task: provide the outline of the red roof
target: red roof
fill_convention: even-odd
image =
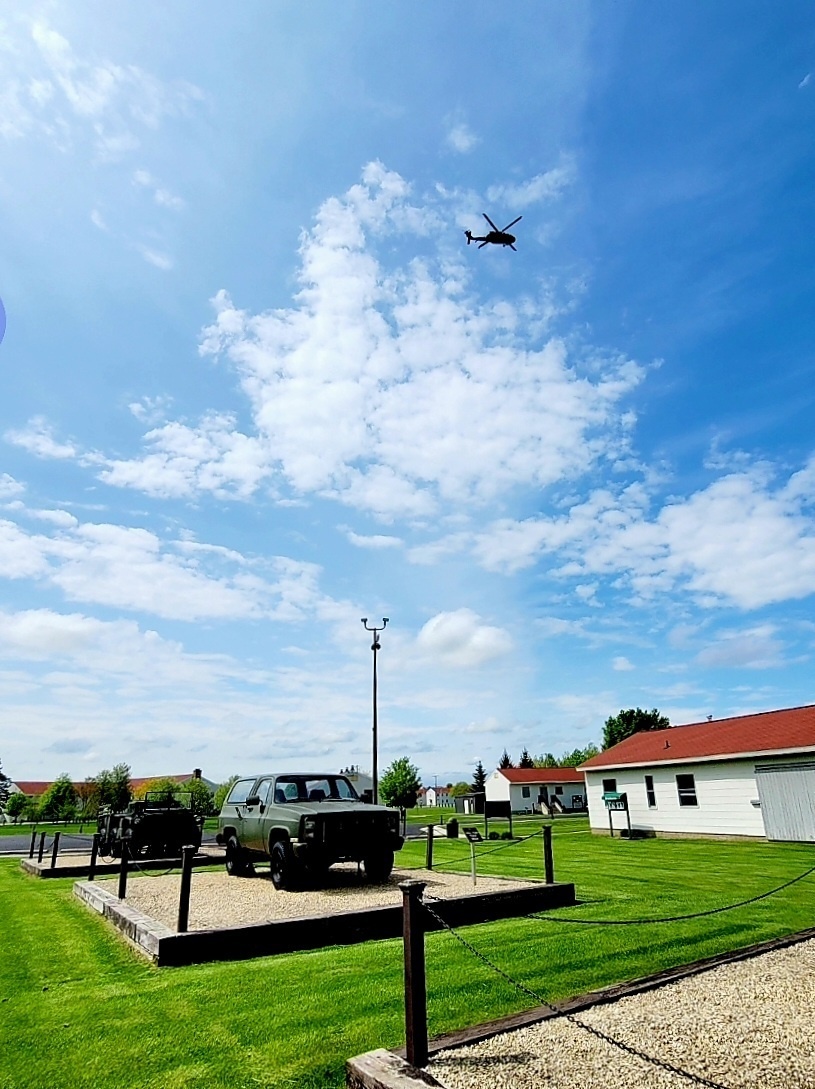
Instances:
[[[583,775],[576,768],[568,767],[556,767],[552,768],[515,768],[497,769],[510,783],[537,784],[569,782],[583,782]]]
[[[638,732],[582,764],[581,769],[590,770],[598,768],[711,759],[726,757],[741,757],[756,754],[815,750],[815,704],[802,707],[778,710],[696,723],[659,730]]]

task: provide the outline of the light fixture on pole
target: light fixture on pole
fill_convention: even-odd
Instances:
[[[361,619],[366,631],[373,632],[373,642],[371,647],[373,655],[373,755],[372,778],[373,782],[372,799],[374,804],[378,804],[378,752],[377,723],[377,653],[380,648],[379,639],[379,632],[384,630],[388,622],[388,618],[383,618],[382,627],[368,626],[367,618]]]

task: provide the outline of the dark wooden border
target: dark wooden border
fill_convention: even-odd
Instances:
[[[235,960],[401,937],[403,926],[402,903],[352,911],[181,933],[169,933],[166,928],[152,927],[149,942],[141,940],[139,913],[120,911],[116,899],[94,883],[80,882],[75,891],[85,902],[100,901],[96,908],[160,966],[178,966],[216,961]],[[575,885],[537,883],[518,889],[463,896],[433,902],[433,910],[450,926],[461,926],[487,922],[575,904]],[[426,930],[442,929],[442,923],[428,916]],[[153,921],[145,919],[143,930]]]

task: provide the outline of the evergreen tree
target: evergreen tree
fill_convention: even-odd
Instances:
[[[484,768],[481,760],[479,760],[475,769],[472,785],[472,791],[478,793],[483,793],[485,789],[487,774]]]
[[[603,750],[608,749],[637,732],[670,728],[670,723],[668,718],[660,714],[656,708],[646,712],[638,707],[634,709],[622,710],[615,716],[610,716],[605,722],[603,737]]]
[[[534,762],[527,749],[524,748],[520,757],[518,767],[522,769],[530,769],[535,766]]]
[[[515,766],[510,756],[505,748],[499,762],[498,767],[501,769],[513,768]]]

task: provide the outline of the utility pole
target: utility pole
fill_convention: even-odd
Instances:
[[[368,626],[367,618],[361,619],[366,631],[373,632],[373,642],[371,647],[373,654],[373,749],[372,769],[373,789],[373,803],[378,805],[378,734],[377,711],[377,653],[380,648],[379,637],[379,632],[383,631],[389,621],[389,618],[383,618],[382,627]]]

